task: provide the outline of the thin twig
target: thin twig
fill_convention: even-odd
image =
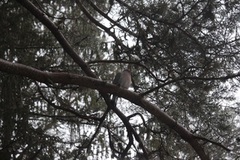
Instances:
[[[42,92],[40,87],[36,81],[35,84],[37,87],[38,91],[40,95],[48,104],[56,109],[59,109],[73,114],[74,115],[75,115],[80,118],[88,120],[90,119],[99,121],[102,119],[100,118],[91,116],[83,115],[80,114],[74,110],[68,107],[69,108],[60,106],[54,104],[51,100],[47,99]]]
[[[218,142],[216,142],[214,141],[201,136],[194,135],[194,138],[209,142],[218,146],[224,149],[229,152],[232,150],[230,149]]]

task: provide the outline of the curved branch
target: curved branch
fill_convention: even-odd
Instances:
[[[58,28],[49,18],[45,16],[44,12],[43,12],[37,8],[34,4],[27,0],[15,0],[19,3],[29,11],[41,22],[50,30],[60,44],[67,53],[74,61],[74,62],[78,64],[85,73],[87,75],[94,78],[91,79],[98,77],[91,71],[91,70],[85,61],[83,61],[73,49],[69,43],[58,29]],[[59,83],[68,84],[67,80],[69,80],[77,84],[76,79],[80,78],[79,77],[79,76],[74,74],[72,78],[71,75],[67,73],[62,74],[62,73],[56,73],[51,74],[45,73],[39,70],[37,70],[33,68],[29,68],[23,65],[20,65],[20,68],[26,68],[21,71],[21,74],[26,76],[32,79],[34,79],[40,82],[46,83],[50,83],[54,82]],[[106,93],[100,92],[101,96],[103,97],[106,104],[109,108],[112,104],[110,98]],[[83,78],[83,83],[88,84],[91,89],[90,84],[91,86],[91,84],[87,82],[87,78],[84,80]],[[16,73],[16,70],[14,71],[10,69],[10,73],[15,72],[15,74],[18,74],[18,70]],[[2,68],[7,70],[6,66]],[[14,66],[16,67],[15,69],[19,67]],[[61,80],[58,82],[56,81]],[[13,66],[15,65],[10,65]],[[63,78],[62,80],[60,79]]]
[[[75,84],[80,86],[98,90],[105,95],[108,93],[114,94],[120,97],[122,97],[139,106],[140,106],[151,114],[155,116],[163,123],[164,123],[179,134],[182,138],[192,146],[201,159],[205,160],[209,160],[209,158],[204,151],[202,147],[195,138],[194,135],[179,124],[168,115],[162,111],[161,111],[159,107],[145,100],[142,96],[128,90],[123,89],[116,86],[94,78],[89,77],[81,76],[77,74],[73,74],[64,72],[44,72],[37,69],[20,64],[8,62],[8,61],[0,59],[0,71],[8,73],[27,77],[40,82],[47,83]],[[108,106],[111,105],[110,99],[105,99]],[[116,114],[117,110],[114,110]],[[109,96],[106,97],[109,98]],[[117,107],[112,107],[115,108]]]
[[[74,62],[78,64],[81,68],[87,75],[92,77],[96,77],[96,75],[92,72],[88,66],[78,55],[73,49],[70,44],[65,38],[56,25],[46,16],[44,12],[43,12],[39,9],[33,4],[30,1],[26,0],[15,0],[23,6],[33,15],[48,28],[55,37],[60,44],[67,53],[74,61]]]

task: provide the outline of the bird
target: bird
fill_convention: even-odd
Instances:
[[[127,89],[129,88],[132,82],[131,77],[131,73],[129,69],[125,69],[121,72],[118,72],[115,76],[114,81],[113,79],[113,84],[114,84],[120,87],[120,88]],[[116,104],[118,97],[114,95],[112,97],[112,101]]]

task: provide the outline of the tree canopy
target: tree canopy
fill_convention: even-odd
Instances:
[[[203,159],[235,159],[240,158],[240,115],[239,102],[235,95],[239,89],[240,70],[240,38],[239,33],[240,2],[236,0],[166,0],[162,1],[152,0],[78,0],[70,1],[20,0],[12,1],[6,0],[0,2],[0,148],[0,154],[3,159],[137,159]],[[131,70],[132,78],[132,86],[129,91],[112,84],[115,74],[127,68]],[[112,94],[119,97],[116,106],[111,99]]]

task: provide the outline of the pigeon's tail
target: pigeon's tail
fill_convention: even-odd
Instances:
[[[111,99],[115,106],[116,106],[118,98],[118,96],[114,95],[112,95],[112,99]]]

